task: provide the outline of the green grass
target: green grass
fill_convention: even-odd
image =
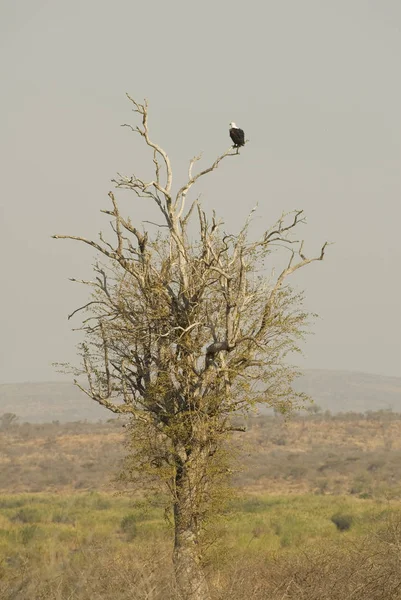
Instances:
[[[133,498],[96,493],[83,493],[70,495],[40,494],[0,496],[0,596],[7,599],[42,598],[51,600],[103,598],[113,597],[115,587],[122,590],[118,599],[147,598],[150,585],[171,585],[171,556],[173,531],[158,503],[147,503]],[[323,496],[319,495],[285,496],[258,495],[238,498],[221,519],[211,525],[207,541],[206,565],[213,578],[225,577],[228,586],[231,576],[239,574],[241,565],[250,564],[256,575],[244,574],[252,585],[259,571],[276,560],[291,562],[309,552],[324,557],[326,551],[338,552],[339,565],[349,549],[363,543],[366,536],[382,535],[383,528],[391,526],[391,520],[401,523],[401,509],[396,503],[357,499],[352,496]],[[335,524],[344,515],[350,524],[348,529],[341,531]],[[143,590],[142,595],[130,595],[130,587]],[[144,567],[150,578],[156,578],[155,583],[143,578]],[[21,581],[24,587],[19,596],[15,591]]]
[[[65,495],[47,494],[6,496],[0,497],[0,561],[6,562],[9,554],[50,547],[64,554],[89,545],[98,544],[117,551],[134,540],[137,547],[152,542],[170,544],[172,537],[171,525],[165,521],[162,509],[128,498],[96,493]],[[237,499],[217,525],[222,545],[243,552],[270,552],[285,549],[295,549],[321,540],[356,539],[377,527],[390,512],[399,511],[396,505],[351,497],[306,495],[302,496],[256,496]],[[333,521],[340,515],[352,516],[350,528],[345,531],[340,531]]]
[[[276,497],[260,496],[238,500],[225,525],[227,541],[241,548],[248,547],[257,550],[278,550],[282,548],[295,548],[321,540],[336,540],[345,535],[350,539],[355,539],[378,527],[389,511],[397,511],[397,506],[371,500],[362,500],[352,497],[309,495]],[[335,515],[351,515],[352,523],[348,531],[339,531],[332,519]]]
[[[28,531],[27,526],[34,526],[42,532],[42,538],[57,540],[61,535],[64,540],[70,537],[77,544],[93,538],[119,542],[121,537],[121,521],[128,514],[133,515],[138,531],[138,535],[158,537],[167,535],[167,528],[161,509],[146,505],[141,501],[135,501],[129,498],[115,497],[111,495],[92,493],[65,495],[47,494],[7,496],[0,497],[0,532],[3,532],[3,539],[10,539],[13,545],[22,531]],[[31,536],[33,541],[38,536]]]

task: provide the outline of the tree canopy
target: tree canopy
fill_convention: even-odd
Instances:
[[[86,376],[88,385],[77,384],[90,398],[113,412],[129,415],[134,463],[136,472],[158,478],[169,490],[175,523],[175,562],[178,582],[184,598],[208,598],[207,584],[200,567],[198,539],[213,490],[226,467],[221,454],[225,439],[236,429],[231,416],[249,411],[256,403],[264,403],[283,411],[293,408],[304,396],[291,388],[298,371],[287,360],[288,355],[299,350],[299,343],[308,329],[310,316],[302,307],[302,294],[293,290],[288,282],[290,276],[299,269],[324,258],[326,242],[312,258],[306,255],[305,244],[294,235],[306,221],[302,209],[283,215],[258,239],[252,240],[249,231],[252,213],[237,233],[227,233],[218,214],[207,215],[197,197],[189,199],[196,182],[216,169],[224,159],[240,160],[241,154],[231,146],[207,168],[193,172],[201,156],[190,160],[187,181],[173,192],[172,168],[168,154],[149,136],[147,103],[141,104],[129,97],[142,122],[140,126],[125,125],[144,140],[152,155],[155,178],[146,182],[135,174],[119,175],[114,181],[116,188],[131,190],[139,199],[157,204],[162,221],[158,226],[144,227],[121,214],[115,193],[108,192],[112,208],[102,211],[110,217],[113,241],[108,241],[102,233],[98,241],[66,234],[53,236],[81,241],[95,249],[98,254],[92,281],[82,281],[92,290],[89,302],[72,313],[85,310],[82,328],[86,336],[80,347],[82,366],[77,372]],[[273,269],[277,247],[289,255],[285,267],[275,275]]]

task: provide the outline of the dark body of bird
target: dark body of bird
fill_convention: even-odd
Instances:
[[[238,128],[234,122],[233,121],[230,125],[229,133],[234,145],[234,147],[238,148],[245,145],[245,137],[244,132],[242,129]]]

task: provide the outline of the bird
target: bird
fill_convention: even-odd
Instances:
[[[238,128],[236,124],[232,121],[229,126],[230,127],[229,132],[231,138],[234,144],[234,148],[238,148],[245,145],[245,137],[244,132],[242,129]]]

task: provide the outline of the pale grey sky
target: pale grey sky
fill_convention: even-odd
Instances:
[[[60,377],[50,363],[74,359],[78,337],[65,317],[85,299],[87,292],[66,279],[88,275],[93,254],[90,248],[49,238],[54,232],[90,236],[107,227],[107,219],[98,212],[107,205],[110,180],[117,170],[147,174],[147,156],[143,156],[140,140],[118,125],[135,119],[124,93],[150,100],[152,136],[165,147],[172,159],[177,186],[190,158],[203,149],[205,164],[228,147],[228,123],[233,120],[244,128],[250,141],[237,161],[228,161],[202,185],[204,205],[224,217],[228,226],[236,229],[256,202],[260,203],[255,226],[270,225],[284,209],[305,208],[309,223],[304,232],[311,254],[326,239],[337,243],[329,248],[325,262],[314,264],[297,276],[296,283],[307,290],[307,307],[321,315],[305,347],[305,367],[355,370],[401,376],[401,263],[401,77],[401,3],[397,0],[270,0],[235,3],[222,0],[151,2],[88,0],[3,0],[0,4],[1,145],[0,250],[1,269],[0,382],[55,380]],[[125,192],[123,204],[137,223],[148,216],[147,208]]]

